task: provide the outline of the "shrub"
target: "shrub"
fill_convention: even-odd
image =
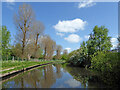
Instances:
[[[61,56],[62,61],[63,60],[67,60],[68,59],[68,55],[64,54]]]
[[[114,52],[99,52],[95,53],[92,57],[91,63],[91,67],[89,68],[91,68],[101,74],[100,75],[99,77],[107,84],[112,85],[116,85],[117,84],[118,86],[118,82],[120,85],[120,76],[119,78],[120,70],[120,62],[119,57],[120,59],[120,53]]]
[[[80,66],[84,67],[88,65],[88,61],[87,57],[88,59],[87,52],[86,54],[83,50],[85,49],[81,48],[79,49],[75,51],[74,51],[73,55],[71,55],[68,61],[70,63],[75,66]]]

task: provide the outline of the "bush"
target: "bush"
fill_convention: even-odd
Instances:
[[[88,66],[88,58],[87,53],[83,52],[83,51],[82,47],[81,49],[79,49],[75,51],[73,52],[75,53],[71,53],[74,55],[71,55],[68,61],[70,63],[75,66],[80,66],[84,67]]]
[[[119,57],[120,59],[120,53],[114,52],[98,52],[94,54],[91,61],[91,67],[89,68],[91,68],[101,74],[100,75],[99,77],[107,84],[112,85],[118,85],[118,82],[120,85],[120,76],[119,78],[120,70],[120,62]]]
[[[64,54],[61,56],[62,61],[63,60],[67,60],[68,59],[68,55]]]

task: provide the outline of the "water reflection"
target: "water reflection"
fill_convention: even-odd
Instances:
[[[72,66],[68,66],[63,68],[64,68],[66,71],[69,72],[69,74],[71,74],[71,75],[75,80],[79,81],[81,84],[80,85],[82,88],[99,88],[99,87],[105,87],[103,84],[104,84],[97,81],[95,82],[89,80],[95,75],[95,73],[91,72],[90,71],[83,68],[79,68],[79,67],[72,67]],[[71,82],[72,83],[72,81]],[[76,82],[77,83],[77,82]],[[77,84],[76,84],[77,85]],[[75,85],[74,85],[75,86]]]
[[[64,66],[60,64],[56,64],[54,65],[48,65],[42,68],[38,68],[28,72],[22,73],[21,74],[17,76],[12,79],[10,79],[6,81],[2,84],[3,88],[56,88],[54,87],[61,88],[80,88],[87,87],[85,88],[90,87],[97,87],[95,86],[100,87],[94,84],[94,83],[92,84],[88,82],[88,78],[90,78],[87,76],[90,76],[90,72],[84,69],[77,68],[73,67]]]
[[[44,67],[44,76],[42,77],[40,83],[39,81],[39,86],[40,84],[42,88],[50,88],[56,81],[56,77],[55,76],[56,74],[53,70],[53,66],[51,65],[47,65],[49,66]]]
[[[76,79],[70,79],[64,82],[65,83],[69,85],[69,86],[73,88],[78,87],[82,84],[80,82],[75,80]]]

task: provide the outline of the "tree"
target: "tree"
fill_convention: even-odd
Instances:
[[[47,60],[51,60],[53,56],[54,52],[56,48],[56,42],[52,40],[50,39],[52,38],[48,38],[51,40],[48,41],[49,45],[47,47]]]
[[[68,50],[66,48],[64,51],[63,49],[63,54],[68,55]]]
[[[25,50],[27,59],[30,60],[31,58],[32,55],[33,57],[34,51],[33,53],[34,49],[34,43],[33,42],[29,42],[26,47]]]
[[[15,44],[15,46],[12,46],[12,49],[13,55],[19,58],[22,56],[22,47],[20,43],[16,43],[18,44]]]
[[[56,59],[60,59],[61,57],[62,46],[58,45],[56,47]]]
[[[49,44],[48,41],[49,43],[49,38],[51,37],[48,36],[44,36],[40,38],[40,42],[41,46],[44,51],[44,55],[43,56],[45,60],[46,58],[47,52],[47,48]]]
[[[44,59],[47,60],[45,59],[49,60],[52,59],[56,46],[56,42],[52,40],[49,36],[46,35],[44,36],[40,39],[42,49],[45,51],[43,51],[44,53]]]
[[[88,49],[87,49],[85,41],[83,41],[80,46],[80,48],[76,50],[71,53],[70,53],[69,57],[70,55],[68,62],[70,62],[72,65],[85,67],[89,65],[90,63],[88,60],[88,52],[87,54]]]
[[[68,58],[68,50],[66,49],[62,51],[64,52],[63,53],[61,59],[63,60],[67,60]]]
[[[108,36],[108,29],[104,27],[106,26],[100,26],[102,27],[95,26],[92,33],[91,32],[90,37],[88,41],[87,41],[88,55],[90,60],[90,55],[93,55],[95,52],[100,51],[106,51],[111,50],[109,49],[113,46],[112,45],[110,41],[111,37]]]
[[[110,41],[111,37],[108,37],[108,29],[103,26],[100,27],[96,26],[95,26],[92,33],[91,33],[88,41],[86,42],[83,41],[80,47],[81,48],[73,52],[68,56],[70,56],[68,62],[72,63],[71,64],[85,67],[87,66],[88,68],[91,64],[91,60],[93,56],[94,57],[95,54],[99,51],[109,51],[112,46]]]
[[[26,45],[28,40],[29,40],[29,33],[31,32],[28,32],[32,29],[32,25],[34,20],[35,15],[34,17],[34,13],[30,5],[26,4],[24,4],[20,6],[17,14],[15,14],[14,18],[14,22],[16,27],[18,31],[17,37],[19,37],[19,39],[22,45],[22,53],[21,51],[22,55],[22,58],[24,58],[24,54],[25,48]]]
[[[36,57],[36,54],[39,47],[38,42],[39,36],[43,34],[44,29],[44,25],[39,21],[34,21],[33,26],[32,32],[34,32],[32,34],[35,41],[34,48],[34,57]]]
[[[0,60],[2,60],[2,26],[0,26]]]
[[[10,36],[11,36],[9,31],[8,31],[6,26],[2,26],[2,58],[3,60],[8,59],[8,57],[10,54],[10,49],[9,51],[10,45]]]

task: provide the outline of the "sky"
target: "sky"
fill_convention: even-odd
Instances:
[[[75,50],[79,48],[82,41],[87,41],[90,33],[91,33],[94,27],[94,26],[98,25],[99,27],[102,25],[104,25],[109,31],[108,35],[112,37],[111,42],[112,40],[113,48],[116,47],[117,43],[118,29],[118,3],[116,2],[92,2],[92,0],[87,0],[87,2],[80,2],[82,3],[74,2],[26,2],[26,4],[30,4],[33,9],[36,16],[36,19],[41,21],[44,24],[45,28],[44,34],[48,34],[56,43],[58,45],[60,45],[64,48],[62,49],[67,49],[69,52]],[[15,13],[17,13],[19,6],[23,4],[22,2],[2,2],[2,25],[5,25],[11,33],[11,44],[14,44],[14,37],[16,33],[17,30],[14,24],[13,17]]]

